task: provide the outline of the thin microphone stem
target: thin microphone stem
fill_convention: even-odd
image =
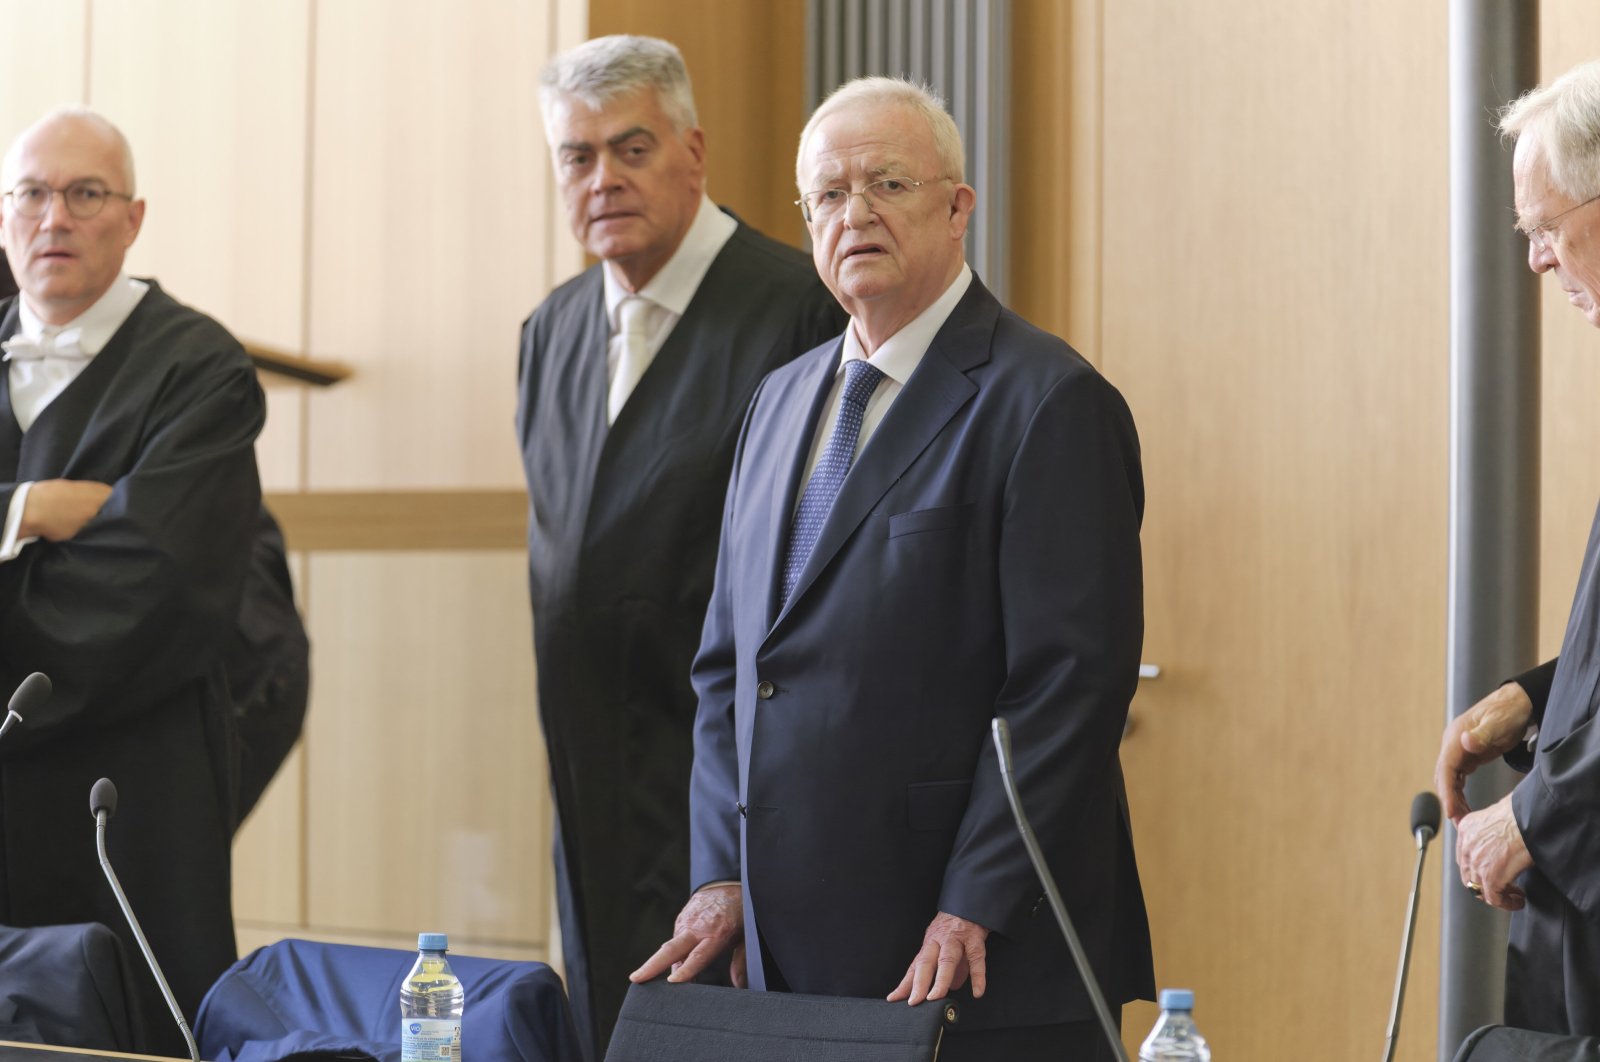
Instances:
[[[1432,836],[1432,831],[1424,828],[1417,831],[1417,857],[1413,884],[1408,905],[1407,921],[1403,939],[1396,985],[1388,1027],[1386,1045],[1383,1062],[1392,1062],[1395,1050],[1417,914],[1418,897],[1427,845]]]
[[[1025,815],[1013,774],[1009,745],[1009,730],[1005,720],[995,717],[992,734],[998,757],[1003,785],[1026,850],[1046,893],[1108,1041],[1120,1062],[1128,1062],[1119,1027],[1114,1021],[1093,972],[1032,829]]]
[[[14,710],[9,710],[5,719],[0,725],[0,737],[2,737],[18,722],[22,721],[22,717]]]
[[[104,809],[96,812],[96,839],[99,862],[126,919],[186,1042],[192,1062],[200,1062],[198,1048],[184,1016],[162,972],[111,864],[106,850],[106,829],[108,814]]]

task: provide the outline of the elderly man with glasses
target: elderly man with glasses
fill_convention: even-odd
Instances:
[[[961,136],[936,97],[904,81],[872,77],[845,85],[819,107],[802,135],[796,176],[818,271],[851,316],[844,334],[765,378],[748,412],[726,504],[716,583],[693,676],[699,700],[692,796],[692,896],[674,935],[633,977],[691,978],[713,954],[732,948],[736,975],[755,988],[921,1002],[959,995],[961,1016],[940,1058],[1018,1060],[1111,1057],[1010,814],[989,733],[995,714],[1009,719],[1021,792],[1110,1006],[1153,994],[1149,938],[1118,758],[1118,744],[1136,681],[1142,630],[1140,452],[1132,418],[1119,393],[1070,347],[1005,310],[964,264],[962,245],[977,193],[963,181]]]
[[[144,220],[128,143],[111,122],[76,107],[48,114],[16,138],[0,167],[0,238],[21,292],[0,304],[0,336],[5,352],[0,387],[0,689],[6,696],[30,671],[43,671],[55,682],[53,698],[0,741],[0,924],[105,923],[136,946],[97,865],[85,796],[102,775],[118,785],[122,804],[108,838],[111,857],[187,1015],[235,954],[229,889],[236,747],[222,651],[238,615],[261,503],[253,443],[264,421],[264,400],[248,357],[221,325],[170,298],[155,281],[128,277],[122,263]],[[142,969],[134,978],[149,1050],[170,1055],[186,1050],[152,979]]]
[[[1558,1033],[1600,1035],[1600,726],[1595,719],[1600,690],[1600,517],[1591,532],[1559,657],[1502,685],[1446,726],[1434,780],[1457,833],[1457,862],[1462,884],[1487,903],[1513,912],[1507,952],[1505,1018],[1508,1025]],[[1552,273],[1573,306],[1600,328],[1600,61],[1593,60],[1516,100],[1501,117],[1501,131],[1516,142],[1513,169],[1518,227],[1529,239],[1528,265],[1536,273]],[[1500,756],[1525,775],[1510,794],[1486,808],[1472,809],[1465,798],[1465,779],[1478,767]]]

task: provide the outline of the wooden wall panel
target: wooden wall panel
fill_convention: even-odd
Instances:
[[[310,0],[260,5],[216,3],[212,0],[152,0],[141,4],[97,3],[91,21],[90,103],[121,127],[134,148],[139,194],[149,203],[144,227],[127,260],[130,273],[155,276],[173,296],[215,317],[237,335],[289,350],[302,350],[304,335],[306,113]],[[303,389],[276,390],[269,397],[269,421],[257,448],[264,481],[272,490],[301,488]]]
[[[1069,129],[1071,159],[1050,143],[1030,148],[1017,193],[1046,211],[1016,210],[1018,258],[1041,271],[1020,289],[1034,315],[1069,333],[1127,395],[1142,433],[1146,476],[1147,658],[1165,671],[1140,691],[1124,756],[1161,984],[1196,988],[1202,1025],[1218,1051],[1241,1061],[1295,1057],[1311,1041],[1325,1057],[1355,1057],[1381,1043],[1413,853],[1405,825],[1410,796],[1429,785],[1443,709],[1448,333],[1445,9],[1369,2],[1169,4],[1144,0],[1079,0],[1061,26],[1062,9],[1022,4],[1017,18],[1052,35],[1019,34],[1019,46],[1038,63],[1063,46],[1083,68],[1071,76],[1020,70],[1017,129]],[[1427,876],[1401,1058],[1433,1058],[1439,875]],[[1155,1014],[1141,1005],[1126,1013],[1127,1041],[1136,1046]]]
[[[709,194],[761,231],[797,246],[806,246],[804,226],[795,199],[794,163],[799,134],[810,111],[804,96],[805,0],[677,0],[669,5],[655,0],[590,0],[590,37],[623,32],[656,36],[672,41],[682,51],[694,88],[699,119],[707,140]]]
[[[317,6],[312,203],[312,349],[353,365],[355,378],[310,400],[309,486],[318,489],[515,487],[522,481],[512,430],[518,325],[557,279],[547,268],[549,166],[538,119],[534,79],[552,43],[552,15],[545,7],[504,0],[463,9],[422,0],[339,0]]]
[[[19,0],[0,0],[0,20],[8,46],[6,61],[0,65],[0,135],[8,146],[14,137],[44,113],[57,106],[84,102],[87,47],[88,0],[43,4]]]
[[[546,941],[550,839],[546,771],[536,712],[524,557],[516,552],[468,554],[332,554],[312,556],[307,601],[316,656],[313,708],[308,724],[309,922],[328,931],[370,933],[435,930],[450,932],[453,942],[497,941],[538,948]]]

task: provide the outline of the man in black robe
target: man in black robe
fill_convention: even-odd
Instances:
[[[97,920],[136,946],[98,865],[86,794],[102,775],[117,783],[121,802],[108,832],[111,859],[186,1014],[192,1017],[205,990],[235,956],[230,899],[230,845],[236,798],[236,733],[222,662],[223,643],[237,618],[261,501],[253,445],[264,420],[264,401],[250,361],[220,325],[122,270],[125,253],[140,231],[145,204],[136,197],[131,152],[119,131],[93,112],[71,108],[48,115],[16,139],[0,171],[0,237],[22,293],[0,304],[0,336],[7,354],[0,390],[0,690],[9,691],[35,669],[52,677],[51,701],[0,742],[0,922],[21,926]],[[184,1054],[181,1040],[149,974],[140,971],[138,987],[150,1051]]]
[[[1458,833],[1457,860],[1462,883],[1490,905],[1514,911],[1508,944],[1505,1016],[1508,1025],[1563,1034],[1600,1035],[1600,726],[1594,719],[1600,696],[1600,517],[1596,515],[1559,657],[1505,684],[1451,722],[1444,732],[1435,783]],[[1551,273],[1591,324],[1600,328],[1600,62],[1589,62],[1512,103],[1501,120],[1502,133],[1515,138],[1514,179],[1518,225],[1529,240],[1529,266],[1537,273]],[[1504,799],[1474,812],[1464,799],[1465,778],[1480,765],[1500,755],[1526,776]]]
[[[596,1057],[603,1054],[632,970],[667,936],[688,894],[688,787],[696,700],[688,677],[711,587],[721,510],[738,427],[760,377],[842,329],[844,318],[803,254],[762,235],[713,205],[704,190],[705,146],[681,56],[667,41],[608,36],[554,58],[542,77],[543,113],[557,178],[574,235],[601,263],[556,289],[523,326],[517,423],[530,493],[530,575],[540,707],[558,816],[557,879],[568,984],[580,1033]]]

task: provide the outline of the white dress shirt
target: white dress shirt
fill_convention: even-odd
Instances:
[[[737,222],[717,208],[708,197],[703,197],[695,217],[675,252],[654,276],[636,293],[631,293],[621,284],[610,262],[603,267],[605,305],[611,336],[608,346],[607,369],[608,389],[615,381],[623,345],[619,307],[625,298],[634,297],[646,300],[645,348],[648,358],[653,359],[687,309],[711,264],[737,229]]]
[[[818,423],[801,485],[793,504],[797,507],[801,496],[832,433],[842,399],[846,363],[852,360],[866,360],[885,375],[868,400],[852,461],[859,456],[891,405],[922,360],[933,340],[970,286],[972,275],[970,268],[963,263],[961,271],[941,296],[918,316],[881,344],[871,357],[867,357],[858,337],[854,318],[847,327],[833,384]]]
[[[25,433],[43,412],[82,372],[122,326],[149,289],[149,284],[120,273],[105,293],[84,312],[63,326],[46,325],[30,310],[25,297],[19,296],[19,329],[4,345],[12,412]],[[36,538],[17,539],[31,483],[24,482],[14,491],[0,539],[0,563],[13,559]],[[57,342],[68,352],[55,353]]]

